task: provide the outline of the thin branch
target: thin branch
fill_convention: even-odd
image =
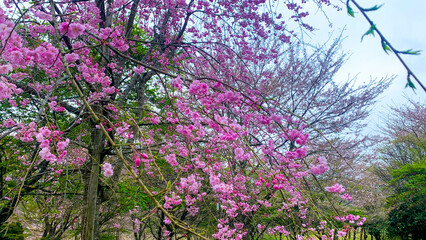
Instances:
[[[348,3],[351,2],[354,4],[364,17],[369,23],[372,29],[380,36],[384,50],[385,50],[386,53],[386,47],[387,47],[395,54],[398,59],[402,64],[406,70],[407,72],[407,80],[410,84],[410,77],[413,77],[415,80],[421,87],[424,91],[426,94],[426,88],[412,71],[408,65],[405,62],[400,55],[401,51],[395,49],[392,45],[385,37],[369,17],[366,13],[366,9],[361,7],[355,0],[348,0],[347,2],[347,6],[349,7]],[[350,15],[353,16],[353,13]]]

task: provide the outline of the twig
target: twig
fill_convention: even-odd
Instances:
[[[407,72],[407,82],[408,80],[407,86],[412,87],[410,88],[415,88],[410,79],[412,76],[421,87],[426,93],[426,88],[412,71],[402,58],[400,54],[407,54],[416,55],[420,53],[417,51],[410,51],[410,50],[403,52],[395,49],[389,41],[385,37],[369,17],[366,12],[369,11],[374,11],[380,8],[382,6],[375,6],[369,9],[362,8],[355,0],[347,0],[348,14],[354,17],[354,11],[349,7],[349,2],[352,2],[357,8],[368,22],[370,25],[370,30],[365,34],[363,36],[370,34],[373,34],[373,31],[377,33],[381,39],[381,43],[384,50],[387,53],[388,50],[392,51],[405,68]]]

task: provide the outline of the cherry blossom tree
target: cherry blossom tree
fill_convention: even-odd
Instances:
[[[258,237],[266,233],[288,236],[293,232],[296,239],[315,235],[322,238],[345,235],[332,220],[337,216],[340,222],[364,222],[357,216],[343,217],[336,207],[331,215],[315,209],[316,202],[306,188],[306,177],[323,174],[327,169],[326,158],[311,151],[312,164],[305,167],[303,160],[309,152],[307,144],[310,132],[301,120],[308,116],[295,114],[296,109],[287,112],[276,106],[281,102],[264,96],[264,87],[268,80],[276,84],[282,84],[269,71],[262,71],[257,76],[253,71],[256,65],[279,61],[279,52],[272,46],[262,46],[258,44],[273,37],[285,45],[290,43],[293,32],[286,27],[286,21],[295,21],[305,28],[310,29],[302,20],[308,13],[303,10],[304,3],[252,1],[101,1],[22,1],[4,0],[4,9],[0,11],[0,94],[2,117],[1,140],[8,143],[6,160],[16,165],[17,171],[7,171],[11,191],[3,195],[0,219],[3,224],[16,211],[23,194],[45,190],[69,193],[70,189],[81,191],[82,212],[79,231],[82,239],[98,239],[108,222],[115,217],[115,210],[130,206],[117,195],[122,189],[137,186],[134,196],[144,209],[132,208],[129,219],[138,225],[150,221],[152,235],[158,239],[194,236],[204,239],[245,239]],[[328,198],[338,198],[346,191],[340,184],[322,189]],[[290,97],[313,104],[310,90],[305,94],[295,91]],[[340,91],[348,109],[352,104],[362,104],[361,100],[346,99],[349,93]],[[69,188],[70,179],[80,176],[82,185]],[[373,98],[385,84],[378,84],[369,99]],[[290,144],[288,149],[276,147],[283,142]],[[329,1],[314,1],[322,5],[331,5]],[[213,224],[213,228],[205,228],[206,220]],[[66,214],[64,206],[57,206],[62,214]],[[283,7],[283,13],[276,12],[274,7]],[[277,72],[292,74],[284,68]]]

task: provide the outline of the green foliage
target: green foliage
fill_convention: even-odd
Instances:
[[[110,233],[108,234],[103,234],[100,236],[100,240],[116,240],[117,238],[114,234]]]
[[[139,41],[143,44],[140,44],[135,44],[135,50],[133,54],[132,55],[133,58],[137,60],[142,60],[146,55],[148,50],[146,44],[144,44],[142,43],[145,42],[147,42],[151,40],[149,37],[149,35],[142,29],[135,25],[132,29],[131,36],[129,37],[137,36],[138,40]]]
[[[410,75],[408,75],[407,78],[407,83],[405,87],[407,87],[405,88],[409,87],[413,89],[415,89],[416,88],[412,81],[411,82]]]
[[[409,235],[414,239],[421,239],[421,233],[426,231],[426,157],[424,153],[426,152],[426,141],[422,134],[414,136],[412,135],[405,135],[396,139],[393,144],[403,143],[404,149],[403,149],[405,156],[409,156],[410,162],[402,165],[398,168],[391,170],[391,179],[388,186],[393,189],[394,193],[388,197],[388,207],[392,208],[388,215],[388,224],[387,229],[390,236],[398,236],[403,238]]]
[[[373,35],[374,37],[374,32],[376,28],[375,24],[372,24],[367,32],[363,34],[362,38],[361,36],[361,41],[362,41],[364,37],[368,35]]]
[[[415,236],[421,236],[422,232],[426,232],[426,161],[419,162],[421,163],[408,164],[392,171],[393,178],[390,183],[396,190],[394,194],[388,198],[389,204],[396,207],[390,211],[388,220],[389,222],[388,231],[391,236],[398,236],[403,237],[411,234],[415,240],[419,238]]]
[[[349,2],[351,1],[348,0],[346,4],[347,8],[347,12],[350,16],[355,17],[353,9],[350,7]]]
[[[365,12],[371,11],[375,11],[382,7],[384,5],[382,4],[380,5],[376,5],[370,8],[363,8],[361,9]]]
[[[380,236],[384,236],[386,232],[387,223],[387,219],[380,217],[375,217],[377,218],[369,219],[364,225],[365,230],[366,228],[367,233],[373,236],[377,239],[379,235]]]
[[[118,189],[120,189],[120,195],[119,193],[120,198],[118,200],[120,204],[122,212],[127,212],[132,209],[136,206],[139,206],[142,210],[146,210],[149,199],[145,193],[136,185],[131,184],[127,181],[123,181],[119,183],[118,184]]]
[[[382,47],[386,54],[388,54],[388,51],[391,51],[390,47],[389,47],[387,42],[386,41],[382,39],[381,42]]]
[[[402,51],[398,51],[398,53],[410,55],[420,55],[421,51],[422,50],[414,50],[410,49],[408,50]]]
[[[9,224],[7,223],[1,226],[0,227],[0,239],[5,240],[24,240],[24,230],[22,225],[18,222],[14,222]]]
[[[401,184],[402,182],[403,187],[397,192],[396,196],[399,200],[403,200],[407,198],[407,197],[420,196],[426,195],[426,161],[412,164],[408,164],[398,169],[393,170],[392,173],[393,179],[390,181],[391,185]]]
[[[411,233],[412,239],[422,239],[423,235],[426,231],[426,199],[424,196],[419,199],[417,197],[411,198],[413,199],[403,201],[400,205],[391,211],[388,219],[389,223],[387,228],[389,235],[393,237],[397,236],[405,238]]]

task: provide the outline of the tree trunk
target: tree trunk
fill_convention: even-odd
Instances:
[[[96,229],[97,224],[96,221],[98,213],[97,199],[98,191],[100,169],[100,165],[103,159],[102,153],[104,149],[104,142],[105,138],[102,131],[94,127],[92,131],[91,137],[91,141],[89,149],[89,156],[88,163],[86,167],[86,171],[84,175],[85,187],[84,199],[85,203],[83,211],[82,220],[82,236],[81,234],[83,240],[91,240],[98,239],[99,235]]]

